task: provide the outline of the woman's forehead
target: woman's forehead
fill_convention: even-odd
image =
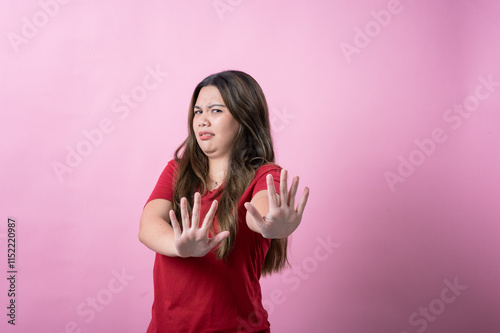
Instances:
[[[195,107],[207,107],[213,104],[220,104],[224,105],[224,102],[222,96],[219,91],[215,86],[204,86],[200,91],[197,98],[195,105]]]

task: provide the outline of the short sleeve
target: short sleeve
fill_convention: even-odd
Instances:
[[[255,184],[254,188],[252,192],[252,197],[258,192],[263,190],[267,190],[267,179],[266,181],[267,174],[271,174],[273,177],[275,189],[277,194],[280,194],[280,184],[281,170],[282,168],[277,165],[273,164],[268,164],[262,166],[257,170],[255,178]]]
[[[171,160],[164,169],[159,178],[156,185],[153,190],[153,191],[147,201],[146,204],[152,200],[157,199],[164,199],[173,202],[173,194],[176,176],[177,174],[177,164],[175,160]]]

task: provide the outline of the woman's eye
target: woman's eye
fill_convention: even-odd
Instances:
[[[194,110],[194,114],[201,114],[202,111],[200,110]]]
[[[216,113],[221,112],[223,111],[218,109],[213,109],[212,112],[218,112]]]

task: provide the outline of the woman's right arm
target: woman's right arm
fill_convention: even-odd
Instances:
[[[172,204],[170,201],[163,199],[154,199],[147,203],[143,210],[140,220],[139,235],[139,240],[150,249],[160,254],[172,257],[178,257],[177,250],[176,251],[174,232],[172,227],[168,222],[170,221],[169,212],[172,208]]]
[[[214,221],[215,214],[217,207],[217,200],[213,201],[209,210],[205,216],[201,227],[199,221],[200,221],[201,199],[200,193],[196,192],[194,196],[194,203],[191,217],[187,209],[187,199],[183,197],[180,202],[182,221],[180,224],[172,210],[172,203],[164,199],[155,199],[148,202],[144,208],[140,221],[139,240],[150,249],[160,254],[172,257],[200,257],[204,256],[222,241],[229,236],[229,231],[222,231],[213,237],[209,239],[209,231]],[[172,221],[172,226],[166,221]],[[182,229],[180,225],[182,223]]]

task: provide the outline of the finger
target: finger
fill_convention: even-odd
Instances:
[[[200,195],[197,191],[194,195],[194,201],[192,215],[192,219],[191,228],[198,228],[199,226],[200,214],[200,210],[201,202],[200,204],[201,198],[200,200]]]
[[[181,200],[180,205],[181,203],[181,216],[182,220],[183,230],[187,230],[190,226],[189,219],[189,214],[187,210],[187,200],[184,196]]]
[[[275,189],[273,176],[269,173],[266,177],[269,201],[269,208],[276,208],[279,204],[279,202],[277,198],[277,194]]]
[[[308,199],[309,193],[309,189],[310,188],[306,187],[301,198],[298,206],[297,211],[299,215],[302,215],[306,205]]]
[[[217,200],[214,200],[212,203],[210,208],[206,215],[201,228],[206,229],[208,235],[208,230],[211,226],[213,223],[214,219],[218,204]]]
[[[176,238],[177,240],[180,236],[182,232],[180,228],[180,226],[176,218],[175,212],[172,210],[171,209],[169,213],[170,217],[171,223],[174,233],[175,240]]]
[[[209,240],[208,244],[210,248],[211,249],[218,245],[219,243],[225,239],[230,235],[229,231],[222,231]]]
[[[265,223],[265,222],[261,214],[258,210],[252,203],[248,202],[244,204],[246,205],[244,206],[248,209],[247,210],[253,218],[259,228]]]
[[[288,202],[287,193],[288,190],[287,185],[287,171],[286,169],[282,169],[281,171],[280,188],[280,206],[286,206]]]
[[[295,197],[297,192],[299,181],[299,177],[297,176],[295,176],[292,182],[292,183],[288,199],[289,201],[289,207],[291,207],[293,209],[295,206]]]

